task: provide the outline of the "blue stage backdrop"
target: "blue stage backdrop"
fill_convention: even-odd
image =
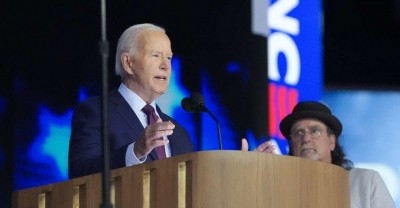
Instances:
[[[288,143],[279,130],[279,123],[286,115],[290,113],[295,104],[304,100],[319,100],[322,95],[322,37],[323,33],[322,22],[322,8],[321,1],[279,0],[281,1],[271,0],[270,2],[261,0],[252,0],[252,29],[253,33],[268,38],[268,60],[268,77],[265,78],[265,82],[268,82],[268,92],[266,89],[264,94],[268,95],[268,109],[269,127],[269,135],[279,147],[279,151],[283,154],[287,154],[288,147]]]
[[[153,3],[141,2],[127,2],[122,6],[110,1],[109,10],[108,39],[110,43],[109,76],[110,90],[118,87],[120,80],[114,73],[114,55],[118,38],[127,27],[138,23],[151,22],[165,28],[172,41],[172,48],[174,53],[171,83],[166,93],[156,101],[164,111],[178,120],[187,130],[197,150],[219,150],[217,126],[214,120],[206,113],[190,113],[183,111],[180,105],[182,98],[190,96],[192,92],[200,92],[205,98],[206,107],[219,119],[224,150],[239,150],[241,138],[247,137],[253,146],[268,139],[267,78],[267,39],[251,32],[251,3],[238,0],[230,1],[228,6],[225,2],[214,1],[190,2],[180,0],[175,5],[161,1],[155,9]],[[12,168],[3,168],[13,175],[9,178],[13,183],[7,190],[17,190],[68,180],[67,159],[71,119],[74,107],[86,98],[100,95],[101,83],[101,58],[98,52],[97,44],[100,38],[99,11],[92,3],[71,1],[64,4],[50,3],[41,5],[35,13],[44,13],[46,17],[33,16],[28,19],[15,19],[29,25],[35,25],[35,28],[13,28],[21,30],[20,34],[31,34],[33,38],[21,39],[20,43],[28,53],[21,53],[19,57],[9,56],[12,81],[11,94],[3,99],[12,103],[12,113],[13,121],[9,124],[12,128],[13,154],[2,156],[5,152],[0,150],[0,168],[4,167],[4,161],[12,161]],[[20,6],[27,9],[36,4],[32,2]],[[80,9],[75,8],[78,3]]]
[[[399,161],[400,155],[398,148],[400,145],[400,134],[398,124],[400,117],[400,113],[399,109],[400,103],[400,92],[396,90],[397,91],[341,89],[331,89],[324,92],[323,100],[331,109],[336,116],[341,120],[344,127],[340,140],[343,145],[348,158],[353,161],[356,167],[367,168],[373,169],[379,172],[383,178],[392,196],[396,202],[396,206],[400,208],[400,165]]]

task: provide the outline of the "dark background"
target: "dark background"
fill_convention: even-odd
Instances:
[[[0,79],[0,123],[1,141],[0,170],[0,201],[5,203],[4,207],[8,207],[13,187],[12,176],[14,155],[20,154],[15,147],[23,151],[37,128],[30,122],[36,118],[28,118],[36,109],[35,104],[41,101],[52,107],[53,111],[61,113],[78,102],[78,87],[82,84],[89,87],[89,94],[99,94],[101,61],[97,45],[100,39],[100,8],[98,0],[76,1],[72,0],[40,1],[14,1],[6,0],[0,7],[1,22]],[[249,65],[260,65],[261,60],[251,59],[243,60],[245,54],[258,52],[256,44],[263,40],[256,40],[249,45],[242,41],[250,33],[239,27],[250,22],[248,14],[250,10],[249,2],[241,1],[205,1],[191,2],[182,0],[170,1],[152,1],[120,0],[107,3],[107,38],[110,44],[110,86],[115,86],[118,81],[113,75],[114,53],[117,39],[124,29],[135,23],[152,22],[164,26],[172,40],[174,52],[178,54],[185,54],[186,58],[183,68],[197,69],[203,67],[199,61],[210,69],[222,67],[214,64],[213,60],[221,58],[220,54],[226,54]],[[324,79],[326,88],[372,88],[400,90],[400,85],[396,72],[400,63],[400,0],[342,0],[330,1],[324,0]],[[191,83],[191,91],[198,91],[200,83],[196,84],[199,70],[194,70],[182,75],[185,83]],[[258,77],[247,74],[252,84]],[[223,41],[225,32],[231,33],[231,37]],[[241,86],[229,86],[237,89],[248,91]],[[212,48],[199,47],[206,44],[214,45]],[[189,42],[191,45],[179,45],[180,42]],[[230,103],[229,96],[221,99]],[[212,72],[215,77],[222,76],[217,72]],[[59,103],[61,95],[64,102]],[[219,88],[223,92],[229,89]],[[245,85],[250,89],[255,86]],[[203,16],[210,18],[198,18]]]
[[[344,86],[370,88],[390,88],[399,89],[400,83],[397,76],[400,62],[400,0],[368,0],[332,1],[324,0],[325,18],[324,53],[325,85],[342,87]]]

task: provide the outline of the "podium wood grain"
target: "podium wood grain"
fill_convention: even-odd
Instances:
[[[118,169],[111,171],[112,181],[111,199],[115,208],[203,208],[241,208],[246,207],[253,208],[350,208],[348,172],[338,166],[294,157],[252,152],[232,151],[205,151],[188,154],[144,164]],[[13,192],[13,208],[72,208],[99,208],[101,203],[101,174],[95,174],[48,185]]]

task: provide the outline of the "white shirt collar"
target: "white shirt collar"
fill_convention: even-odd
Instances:
[[[143,113],[141,110],[147,103],[138,95],[127,87],[122,83],[121,83],[118,89],[118,90],[124,98],[128,103],[131,108],[132,108],[136,115],[139,115]],[[154,100],[153,102],[149,104],[152,105],[154,109],[156,109],[156,105]]]

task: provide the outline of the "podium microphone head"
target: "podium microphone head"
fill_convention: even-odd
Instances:
[[[193,105],[197,107],[204,106],[204,98],[201,94],[197,92],[193,92],[191,96],[191,101]]]
[[[204,112],[204,98],[200,93],[196,93],[196,92],[192,94],[190,98],[183,98],[181,102],[181,105],[184,110],[188,112]]]
[[[206,112],[213,118],[217,125],[218,134],[220,150],[222,150],[223,149],[222,144],[222,139],[220,131],[220,126],[217,118],[209,111],[205,105],[204,101],[204,97],[199,93],[195,92],[193,92],[190,98],[183,98],[181,101],[181,105],[184,110],[188,112]]]
[[[193,110],[190,98],[183,98],[181,102],[181,106],[185,111],[189,112],[193,112]]]

